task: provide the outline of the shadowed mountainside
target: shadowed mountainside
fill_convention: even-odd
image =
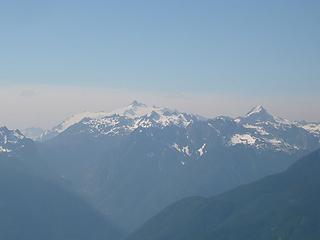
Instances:
[[[320,174],[320,151],[316,151],[300,160],[283,173],[267,177],[259,181],[238,188],[234,190],[212,198],[193,197],[182,200],[166,208],[159,214],[150,220],[141,228],[130,236],[127,240],[160,240],[164,239],[177,240],[191,240],[196,239],[207,240],[211,239],[220,240],[245,240],[249,239],[262,240],[302,240],[312,240],[320,238]]]

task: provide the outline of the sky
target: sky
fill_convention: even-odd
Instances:
[[[34,1],[0,0],[0,124],[18,128],[33,126],[52,127],[64,118],[80,111],[110,110],[128,104],[134,99],[157,105],[163,105],[208,116],[225,115],[235,116],[243,114],[255,105],[262,104],[278,115],[294,120],[320,121],[320,13],[320,2],[315,0],[271,0],[267,1],[253,0],[206,1],[202,0],[119,1],[74,1],[70,0]]]

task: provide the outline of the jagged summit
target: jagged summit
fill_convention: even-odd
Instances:
[[[11,130],[4,126],[2,127],[0,127],[0,154],[3,153],[9,153],[13,151],[14,149],[23,148],[25,144],[24,145],[25,136],[18,130]]]
[[[140,126],[145,126],[162,125],[166,126],[172,124],[182,125],[185,126],[189,124],[192,118],[196,118],[196,116],[189,114],[181,113],[178,111],[160,107],[156,106],[149,106],[144,103],[135,100],[128,105],[110,112],[85,112],[78,114],[74,115],[67,119],[51,130],[47,131],[41,135],[39,139],[49,139],[58,135],[66,130],[70,127],[83,121],[87,122],[91,126],[106,126],[110,127],[111,125],[116,128],[119,128],[119,124],[124,123],[126,125],[121,128],[126,128],[125,132],[131,131],[136,128]],[[119,132],[118,130],[115,132]]]
[[[45,141],[55,137],[73,126],[77,126],[68,131],[67,134],[85,134],[96,137],[107,136],[122,136],[130,134],[138,129],[156,128],[161,129],[175,126],[179,128],[190,129],[194,126],[207,126],[211,128],[226,139],[226,144],[232,146],[241,144],[246,145],[253,145],[261,149],[265,149],[269,148],[281,150],[295,151],[299,146],[303,147],[301,143],[292,144],[286,143],[283,139],[287,137],[283,135],[283,129],[293,129],[299,128],[305,130],[313,135],[319,136],[319,126],[300,125],[270,114],[266,108],[261,105],[256,106],[243,116],[236,119],[228,117],[222,116],[211,119],[207,119],[195,114],[190,114],[156,106],[149,106],[146,104],[135,100],[128,105],[110,112],[86,112],[72,116],[53,129],[45,132],[36,140],[41,141]]]
[[[2,139],[0,140],[5,139],[7,142],[9,138],[20,139],[22,139],[26,137],[19,131],[21,130],[9,130],[6,126],[2,126],[1,128],[0,126],[0,139]]]

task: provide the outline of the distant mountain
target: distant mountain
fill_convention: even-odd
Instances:
[[[97,137],[106,136],[120,136],[127,135],[138,129],[155,128],[155,127],[163,129],[172,126],[183,128],[187,128],[198,123],[203,123],[207,124],[207,128],[214,128],[225,145],[245,145],[248,147],[254,147],[258,149],[267,149],[277,151],[294,152],[313,149],[319,144],[320,134],[320,124],[312,124],[307,123],[303,124],[294,122],[271,115],[263,106],[257,106],[244,116],[234,119],[227,117],[220,117],[212,119],[205,118],[198,115],[179,112],[176,110],[171,110],[167,108],[162,108],[154,106],[150,107],[145,104],[135,101],[126,107],[110,112],[100,112],[94,113],[86,112],[70,117],[51,130],[45,132],[41,135],[40,140],[45,141],[61,134],[78,135],[91,135]],[[181,152],[177,146],[178,143],[173,143],[176,149]],[[227,128],[227,133],[222,130]],[[195,152],[200,149],[192,149]],[[191,146],[181,146],[185,148]],[[220,121],[225,120],[223,124]]]
[[[237,122],[245,124],[249,124],[264,123],[268,122],[271,123],[278,125],[285,124],[291,125],[292,123],[289,121],[285,119],[271,115],[263,106],[260,105],[255,107],[250,111],[243,117],[240,117],[236,119]]]
[[[42,240],[42,239],[55,240],[106,239],[115,240],[119,239],[120,235],[119,231],[104,217],[78,196],[53,182],[53,175],[49,176],[49,171],[45,166],[44,162],[40,159],[34,144],[31,140],[23,136],[20,131],[14,130],[10,130],[3,126],[0,130],[0,209],[1,213],[0,218],[0,239],[13,240],[21,240],[25,239]]]
[[[127,240],[161,240],[165,239],[176,240],[210,239],[221,240],[233,239],[242,240],[252,239],[259,240],[280,240],[312,240],[320,238],[320,174],[320,151],[316,151],[299,161],[283,173],[271,176],[256,182],[212,198],[193,197],[182,200],[166,208],[159,214],[150,220],[141,228],[130,236]]]
[[[0,155],[13,156],[19,155],[19,154],[30,151],[30,149],[34,150],[34,144],[32,140],[27,138],[18,130],[9,130],[8,128],[4,127],[0,127]]]
[[[68,128],[73,127],[78,124],[87,125],[82,129],[89,134],[104,135],[123,135],[131,132],[139,127],[167,126],[170,125],[182,125],[186,126],[193,119],[197,119],[201,118],[191,114],[181,113],[166,108],[162,108],[154,106],[150,107],[142,103],[134,101],[126,107],[110,112],[98,112],[96,113],[86,112],[75,115],[67,119],[51,130],[46,131],[39,140],[44,141],[50,139],[66,131]]]
[[[320,136],[320,123],[311,123],[306,122],[302,123],[297,123],[297,125],[303,128],[309,132],[314,134],[318,136]]]
[[[301,156],[319,147],[319,136],[297,124],[272,115],[262,107],[257,107],[244,116],[236,119],[222,116],[212,119],[207,119],[197,115],[144,104],[136,101],[128,106],[110,113],[83,114],[64,121],[57,127],[56,136],[37,145],[42,158],[72,187],[94,205],[100,211],[109,216],[128,233],[169,204],[188,196],[210,196],[256,180],[265,176],[283,171]]]
[[[30,127],[32,128],[28,128],[21,131],[24,136],[26,137],[37,141],[40,140],[45,132],[46,131],[41,128],[40,128]]]

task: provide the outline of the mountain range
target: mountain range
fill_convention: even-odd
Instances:
[[[209,197],[229,190],[240,185],[249,183],[266,176],[283,171],[302,156],[320,147],[320,123],[292,122],[270,114],[263,106],[257,106],[242,117],[234,118],[223,116],[208,118],[197,115],[145,104],[135,101],[128,106],[111,112],[83,113],[70,117],[50,130],[30,129],[22,131],[28,137],[32,137],[35,141],[23,136],[20,131],[13,131],[21,137],[14,148],[4,138],[0,142],[3,155],[20,154],[18,149],[24,149],[22,141],[31,142],[33,147],[28,150],[37,154],[37,158],[50,170],[51,179],[65,188],[73,191],[118,226],[126,234],[134,231],[150,218],[172,203],[189,196]]]
[[[98,136],[105,135],[113,136],[120,135],[127,135],[139,128],[152,128],[157,127],[162,129],[170,126],[174,126],[186,128],[191,124],[195,124],[198,122],[205,122],[212,128],[216,128],[217,133],[226,141],[226,144],[235,145],[239,144],[246,145],[252,145],[257,148],[273,148],[279,151],[291,151],[307,149],[304,142],[300,139],[296,142],[283,135],[291,128],[304,134],[304,130],[311,135],[319,139],[320,131],[320,123],[309,123],[304,121],[298,122],[291,122],[285,119],[271,115],[264,107],[260,106],[255,107],[243,117],[234,119],[223,116],[210,119],[198,115],[178,112],[177,110],[171,110],[167,108],[162,108],[154,106],[150,107],[142,103],[135,101],[128,106],[111,112],[86,112],[75,115],[62,122],[57,126],[50,130],[42,130],[38,128],[31,128],[23,130],[24,135],[37,141],[45,141],[59,135],[75,125],[86,125],[82,130],[81,134],[85,133]],[[214,124],[219,124],[219,121],[227,121],[225,128],[235,126],[234,131],[228,132],[221,132],[220,126],[216,127]]]

